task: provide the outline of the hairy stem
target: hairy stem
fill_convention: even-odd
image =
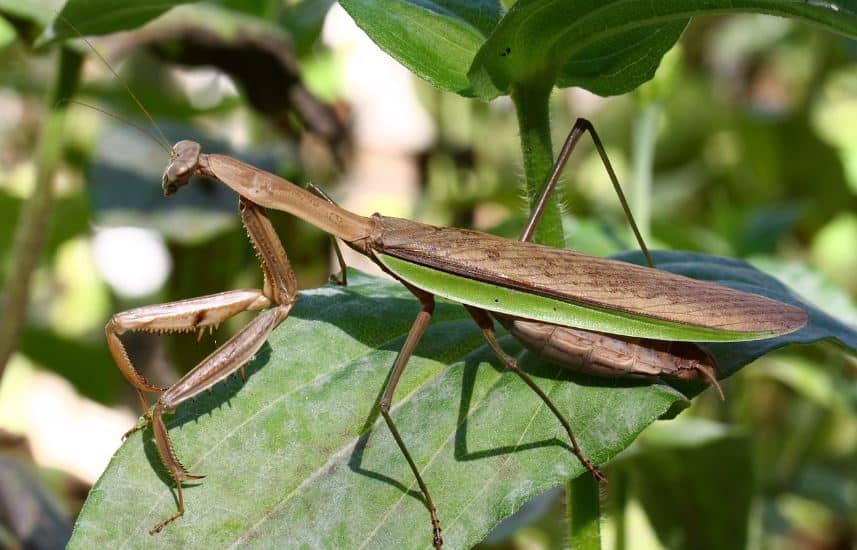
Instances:
[[[26,316],[29,299],[31,276],[40,258],[45,237],[48,231],[53,201],[53,177],[61,158],[64,122],[68,104],[60,101],[72,96],[78,84],[83,57],[78,53],[65,47],[60,50],[57,72],[54,83],[47,97],[47,115],[41,127],[36,161],[37,169],[34,190],[22,209],[15,232],[13,244],[9,256],[10,265],[0,301],[0,311],[4,312],[0,318],[0,379],[10,357],[17,345]]]
[[[525,174],[525,187],[529,210],[533,209],[550,174],[553,163],[553,155],[549,111],[549,100],[552,87],[552,78],[513,86],[511,95],[515,105],[518,119]],[[534,237],[535,242],[562,248],[566,245],[561,222],[559,202],[552,200],[546,209]]]

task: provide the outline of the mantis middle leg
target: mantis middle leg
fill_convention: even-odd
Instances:
[[[137,391],[145,411],[146,421],[141,427],[152,423],[157,449],[164,465],[176,483],[178,511],[156,525],[149,532],[158,532],[166,525],[184,514],[183,482],[199,479],[205,476],[190,474],[181,462],[173,449],[163,415],[174,411],[180,404],[228,377],[244,366],[260,348],[273,330],[287,317],[297,297],[297,282],[284,250],[263,208],[242,197],[239,204],[242,221],[260,260],[264,281],[262,290],[239,290],[164,304],[143,307],[116,314],[106,326],[108,345],[121,371]],[[125,332],[136,330],[155,332],[193,332],[215,327],[236,313],[268,308],[228,341],[207,357],[168,389],[149,383],[131,362],[119,336]],[[163,392],[150,414],[144,392]]]

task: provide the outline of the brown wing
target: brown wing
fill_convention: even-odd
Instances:
[[[654,269],[526,242],[515,241],[480,232],[453,228],[440,228],[407,220],[376,215],[378,226],[373,237],[373,247],[378,251],[416,263],[458,275],[546,296],[573,303],[589,305],[697,326],[742,332],[769,331],[785,334],[804,326],[809,318],[802,309],[760,296]]]

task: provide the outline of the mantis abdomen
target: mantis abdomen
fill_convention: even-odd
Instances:
[[[555,325],[494,315],[497,320],[519,341],[529,350],[548,361],[575,371],[603,377],[644,378],[668,377],[685,380],[706,380],[720,390],[716,377],[716,363],[712,356],[700,347],[690,342],[674,342],[610,335]]]

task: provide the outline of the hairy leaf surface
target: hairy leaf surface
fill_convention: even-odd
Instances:
[[[192,473],[208,475],[203,482],[185,490],[188,513],[153,539],[147,529],[176,509],[168,478],[157,457],[150,430],[135,434],[122,446],[92,492],[78,520],[70,547],[148,547],[154,543],[170,546],[268,547],[286,540],[313,548],[430,547],[431,535],[428,516],[414,480],[388,429],[375,411],[388,371],[420,306],[401,285],[355,273],[348,288],[330,286],[302,293],[294,313],[273,335],[250,366],[246,384],[235,378],[181,406],[169,423],[177,452]],[[516,376],[504,373],[483,343],[481,333],[460,306],[440,301],[430,328],[405,372],[395,396],[393,415],[432,491],[444,528],[444,537],[450,548],[470,547],[533,496],[585,471],[568,449],[562,429],[540,400]],[[584,449],[595,462],[604,463],[630,444],[643,428],[661,416],[686,406],[686,398],[664,383],[601,379],[571,374],[524,353],[509,336],[500,339],[569,418]],[[773,279],[740,262],[678,253],[655,258],[682,275],[696,273],[798,304],[798,300]],[[833,336],[852,349],[857,348],[857,333],[810,307],[812,324],[799,332],[769,341],[766,349]],[[729,373],[759,355],[759,342],[712,346]]]

